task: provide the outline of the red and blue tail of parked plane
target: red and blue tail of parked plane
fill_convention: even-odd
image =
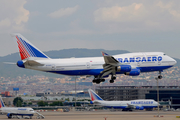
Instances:
[[[103,101],[103,99],[99,96],[91,89],[88,90],[88,91],[92,101],[96,100],[100,100]]]
[[[15,33],[10,35],[14,38],[15,38],[16,41],[18,45],[20,55],[21,59],[22,60],[32,57],[48,58],[50,58],[41,51],[33,45],[24,37],[20,34],[19,33]]]
[[[5,107],[4,103],[3,102],[1,96],[0,98],[0,108]]]

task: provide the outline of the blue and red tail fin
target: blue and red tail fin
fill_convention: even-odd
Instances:
[[[23,60],[31,57],[42,58],[50,58],[46,55],[32,44],[24,37],[20,34],[18,33],[14,33],[10,35],[17,41],[15,42],[17,42],[20,55],[22,61]]]
[[[0,98],[0,108],[6,107],[5,106],[1,97]]]
[[[91,89],[88,90],[88,91],[92,101],[97,100],[102,100],[103,102],[103,99],[99,96]]]

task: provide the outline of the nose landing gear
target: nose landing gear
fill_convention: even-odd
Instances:
[[[159,71],[158,79],[162,79],[162,77],[161,72],[163,71]]]
[[[116,78],[117,77],[112,75],[111,78],[112,79],[108,82],[113,83],[114,83],[114,81]]]

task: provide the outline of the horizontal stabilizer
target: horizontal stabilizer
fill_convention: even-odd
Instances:
[[[35,66],[43,66],[45,64],[42,64],[38,62],[37,62],[34,60],[27,60],[24,64],[24,65]]]

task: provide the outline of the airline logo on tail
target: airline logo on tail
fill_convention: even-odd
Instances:
[[[5,107],[5,106],[3,102],[1,97],[0,99],[0,108]]]
[[[39,50],[34,46],[20,34],[16,34],[12,36],[15,36],[18,46],[21,59],[22,60],[26,59],[30,57],[35,57],[48,58],[44,53]]]
[[[97,100],[104,100],[99,96],[91,89],[88,90],[88,91],[92,101]]]

